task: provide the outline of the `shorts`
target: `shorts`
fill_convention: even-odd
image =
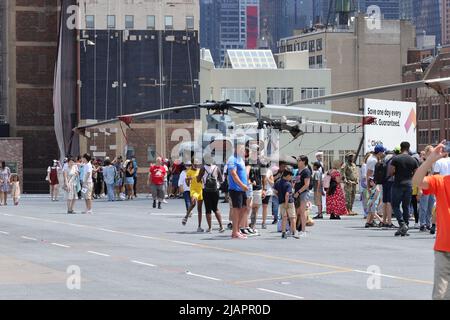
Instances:
[[[207,192],[203,191],[203,196],[206,212],[206,214],[210,214],[213,212],[218,212],[219,192]]]
[[[86,189],[86,191],[84,194],[82,191],[83,198],[86,200],[92,200],[93,198],[93,184],[89,183],[85,185],[84,185],[82,189]]]
[[[294,203],[288,203],[288,208],[286,209],[284,205],[285,204],[280,204],[281,216],[281,217],[285,217],[286,215],[289,219],[294,218],[296,218],[296,212]]]
[[[271,195],[266,195],[266,197],[262,199],[262,204],[264,205],[268,205],[270,201],[271,197]]]
[[[392,190],[393,182],[391,181],[389,182],[387,182],[382,185],[382,189],[383,195],[382,194],[383,199],[383,203],[391,203],[392,197]]]
[[[245,208],[247,205],[247,197],[246,192],[241,191],[229,190],[229,194],[231,199],[232,205],[232,207],[238,209]]]
[[[295,199],[295,208],[299,208],[301,204],[302,203],[307,202],[309,199],[309,191],[306,191],[302,193]]]
[[[164,186],[162,185],[153,185],[155,184],[151,185],[152,195],[153,200],[156,201],[156,200],[160,201],[160,202],[164,200],[165,198]]]
[[[120,179],[117,179],[116,184],[115,182],[115,187],[122,187],[122,178],[118,178]]]
[[[134,185],[134,178],[132,177],[126,177],[125,182],[126,185]]]
[[[191,198],[195,198],[198,201],[203,201],[203,192],[202,190],[198,191],[200,190],[190,190],[190,196]]]
[[[253,193],[253,204],[256,205],[261,205],[262,203],[262,190],[254,190]]]
[[[179,178],[180,175],[178,174],[174,174],[172,177],[171,181],[172,183],[172,187],[174,188],[178,188]]]

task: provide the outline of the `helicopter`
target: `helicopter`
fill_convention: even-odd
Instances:
[[[118,122],[125,123],[130,129],[133,121],[173,113],[178,113],[189,110],[198,109],[206,109],[207,130],[195,141],[184,141],[180,143],[178,155],[184,159],[191,159],[195,155],[201,156],[206,152],[214,153],[216,151],[222,152],[222,158],[226,158],[227,150],[233,150],[233,146],[238,139],[246,143],[253,140],[257,143],[263,141],[270,150],[270,132],[289,133],[294,141],[304,134],[299,125],[305,122],[299,117],[289,118],[281,116],[277,120],[270,116],[262,116],[262,110],[268,110],[281,115],[287,111],[311,112],[328,114],[343,115],[362,119],[361,126],[373,123],[377,118],[354,113],[326,110],[318,108],[306,108],[301,105],[369,95],[394,91],[424,87],[434,90],[438,95],[445,96],[445,91],[450,85],[450,77],[438,79],[440,55],[432,63],[422,80],[388,85],[332,94],[293,102],[286,105],[265,105],[261,103],[242,103],[226,101],[208,101],[204,103],[173,107],[119,116],[115,118],[74,128],[75,132],[84,135],[87,129],[109,125]],[[245,127],[245,125],[236,125],[229,113],[230,111],[238,115],[245,115],[253,118],[257,121],[246,125],[256,130],[250,132],[246,130],[236,133],[237,129]]]

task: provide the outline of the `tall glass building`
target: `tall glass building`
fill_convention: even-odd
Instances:
[[[372,5],[375,5],[379,7],[381,11],[381,14],[384,19],[399,19],[400,15],[400,1],[402,0],[360,0],[359,5],[360,11],[362,11],[366,12],[368,7]]]
[[[413,0],[413,7],[414,21],[416,28],[416,34],[436,35],[436,44],[442,44],[442,31],[441,20],[442,16],[441,9],[441,0]]]

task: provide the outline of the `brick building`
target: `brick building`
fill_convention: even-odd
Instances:
[[[5,54],[8,65],[7,77],[9,78],[6,95],[3,99],[7,107],[4,112],[6,120],[10,126],[10,137],[23,137],[23,160],[24,192],[44,192],[48,190],[44,179],[47,168],[51,160],[58,156],[53,121],[53,104],[52,100],[54,68],[57,44],[58,0],[7,0],[4,15],[6,19],[7,44]]]
[[[0,155],[0,162],[5,161],[7,167],[9,167],[12,173],[18,173],[20,180],[22,186],[23,184],[23,142],[22,138],[0,138],[0,149],[2,152]]]
[[[436,144],[445,139],[450,140],[450,92],[448,88],[444,88],[444,96],[437,94],[435,90],[424,88],[403,90],[402,95],[404,101],[417,102],[417,140],[418,150],[422,150],[429,144]],[[403,67],[403,82],[422,80],[424,76],[428,71],[430,79],[435,78],[439,78],[450,77],[450,53],[447,53],[445,48],[437,57],[429,56],[424,59],[413,61]],[[419,58],[428,55],[428,51],[421,52],[415,52],[415,56]]]

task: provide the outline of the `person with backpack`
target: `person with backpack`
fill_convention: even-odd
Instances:
[[[355,163],[355,154],[351,152],[346,155],[346,163],[342,169],[342,174],[343,178],[346,203],[348,214],[352,216],[357,215],[357,213],[353,212],[353,205],[355,200],[356,194],[356,190],[359,183],[359,176],[358,169]]]
[[[294,181],[294,188],[295,192],[294,195],[296,211],[297,219],[297,230],[300,231],[299,236],[304,238],[306,235],[307,211],[306,210],[307,203],[309,199],[309,191],[312,189],[313,185],[311,182],[311,176],[312,174],[309,168],[308,163],[309,161],[307,156],[302,155],[298,159],[298,171]]]
[[[345,196],[343,191],[341,187],[341,177],[340,170],[342,166],[342,162],[339,160],[335,160],[332,165],[332,169],[327,174],[329,177],[329,185],[327,185],[326,194],[326,208],[327,212],[330,216],[330,220],[341,220],[340,215],[347,215],[347,210]]]
[[[222,176],[220,169],[217,165],[213,164],[213,160],[207,156],[205,159],[205,163],[200,170],[200,172],[197,178],[197,182],[202,182],[203,186],[203,199],[205,206],[206,218],[208,226],[207,232],[211,234],[212,228],[212,219],[211,215],[213,211],[219,224],[219,232],[222,233],[226,230],[223,227],[221,214],[218,207],[219,199],[219,189],[220,185],[223,181]]]

